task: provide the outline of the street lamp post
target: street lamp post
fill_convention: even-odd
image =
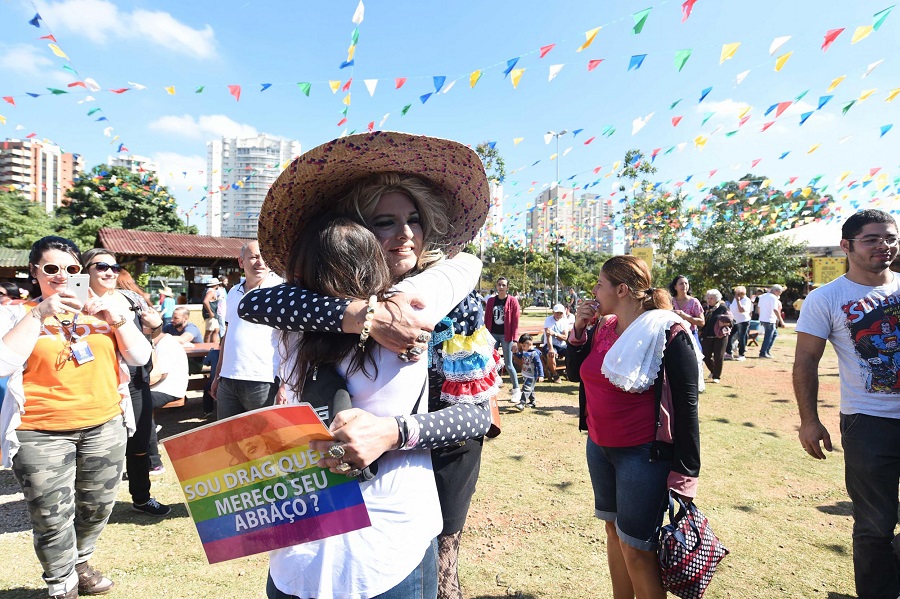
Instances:
[[[554,230],[555,275],[554,284],[554,305],[558,303],[559,291],[559,246],[560,242],[559,227],[559,193],[560,179],[559,166],[561,158],[559,151],[559,137],[569,132],[565,128],[559,132],[548,131],[547,134],[556,138],[556,161],[557,203],[556,210],[557,216],[554,220],[555,225]]]

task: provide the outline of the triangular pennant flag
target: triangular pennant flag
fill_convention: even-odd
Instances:
[[[38,14],[40,13],[36,13],[34,17],[30,20],[29,19],[29,24],[30,24],[37,28],[40,28],[40,22],[43,18]]]
[[[6,96],[1,99],[14,106],[16,105],[13,97],[11,96]]]
[[[353,31],[351,35],[351,46],[354,47],[358,44],[359,36],[359,29],[357,26]]]
[[[339,69],[343,69],[345,68],[354,66],[355,61],[353,60],[343,61],[339,66]]]
[[[555,65],[551,65],[549,68],[548,82],[553,80],[558,74],[564,66],[563,64],[559,64]]]
[[[469,77],[470,88],[474,88],[475,86],[482,76],[482,70],[476,70],[471,73]]]
[[[710,87],[709,87],[702,90],[700,98],[699,97],[698,103],[701,103],[708,95],[712,90],[714,88]]]
[[[884,58],[873,63],[869,64],[865,73],[863,74],[862,78],[866,78],[870,73],[882,63],[884,62]]]
[[[350,90],[352,83],[352,77],[350,77],[347,81],[342,87],[341,89],[344,93]]]
[[[846,75],[842,75],[834,79],[826,91],[826,93],[833,91],[846,77]]]
[[[511,73],[511,82],[515,90],[517,88],[522,76],[526,69],[522,68],[520,69],[514,69]]]
[[[865,90],[863,91],[858,99],[859,103],[867,99],[877,91],[876,89],[871,89],[869,90]]]
[[[352,18],[352,22],[357,25],[361,24],[364,18],[364,6],[362,0],[360,0]]]
[[[600,26],[589,31],[585,32],[586,40],[577,50],[578,53],[586,49],[592,44],[594,40],[601,28]]]
[[[701,126],[705,125],[708,120],[713,116],[714,116],[715,112],[709,112],[705,113],[704,117],[701,123]]]
[[[838,29],[833,29],[826,32],[823,43],[821,47],[823,52],[828,50],[828,49],[842,32],[846,29],[844,28],[840,28]]]
[[[428,93],[420,96],[420,100],[422,104],[426,103],[429,98],[433,95],[433,91]]]
[[[364,83],[370,95],[370,97],[374,96],[375,90],[378,83],[378,79],[364,79]]]
[[[195,90],[195,93],[202,93],[206,87],[201,85],[202,86],[198,86]],[[170,93],[174,95],[174,87],[173,87],[171,92]],[[166,91],[168,91],[168,88],[166,88]]]
[[[762,128],[761,131],[762,132],[766,131],[769,128],[776,122],[774,121],[770,121],[772,122],[765,123]]]
[[[241,85],[228,85],[229,93],[238,101],[240,100],[241,90]]]
[[[519,57],[511,59],[510,58],[507,62],[507,67],[503,72],[505,77],[509,75],[515,66],[519,59]]]
[[[655,113],[651,113],[645,117],[641,118],[641,117],[636,118],[633,122],[632,135],[634,135],[647,124],[652,117]]]
[[[395,89],[399,89],[406,83],[407,79],[406,77],[397,77],[399,78],[395,78]]]
[[[411,108],[412,104],[406,104],[401,111],[401,116],[405,116],[409,110]]]
[[[446,76],[433,76],[433,82],[435,89],[435,93],[439,93],[444,84],[446,80]]]
[[[55,44],[52,43],[47,45],[56,56],[64,59],[69,60],[69,57]]]
[[[810,154],[817,150],[820,146],[822,144],[814,144],[807,152],[807,154]]]
[[[670,110],[672,109],[679,104],[682,100],[683,99],[678,99],[680,100],[677,100],[670,105]]]
[[[643,62],[647,55],[645,53],[640,55],[633,55],[630,59],[629,65],[627,70],[635,70],[640,68]]]
[[[881,26],[890,13],[894,7],[893,5],[889,7],[878,12],[873,15],[873,29],[877,31]]]
[[[755,168],[759,163],[762,159],[755,159],[752,161],[751,168]]]
[[[886,102],[890,102],[894,100],[900,92],[900,88],[896,88],[892,90],[891,90],[885,100]]]
[[[698,136],[693,140],[695,144],[695,147],[702,150],[709,138],[705,138],[701,135],[702,136]]]
[[[169,86],[164,88],[166,92],[170,95],[176,95],[176,93],[175,86]]]
[[[524,138],[520,137],[513,139],[514,145],[518,145]]]
[[[791,36],[784,36],[775,38],[770,46],[769,50],[769,54],[772,55],[779,49],[788,41],[791,39]]]
[[[737,42],[733,43],[723,44],[720,55],[720,65],[726,60],[728,60],[734,57],[736,51],[741,44],[741,42]]]
[[[309,97],[311,89],[311,82],[298,82],[297,84],[300,90],[305,96]]]
[[[450,82],[450,83],[443,87],[443,89],[442,93],[445,94],[449,93],[449,92],[453,87],[457,81],[458,80],[454,80]]]
[[[66,94],[69,92],[60,89],[54,88],[46,88],[54,95],[59,95]]]
[[[260,92],[263,92],[270,88],[273,85],[270,83],[262,83],[261,86]]]
[[[589,60],[587,67],[587,69],[590,73],[592,71],[603,62],[604,59],[596,59],[592,60]]]
[[[787,62],[791,56],[793,52],[789,52],[785,54],[780,56],[776,60],[775,67],[774,71],[778,72],[782,69]]]
[[[635,23],[633,27],[633,34],[640,34],[643,28],[652,9],[652,7],[638,12],[632,15]]]
[[[893,125],[891,124],[887,124],[889,125],[885,125],[880,128],[880,137],[882,137],[891,129]]]
[[[684,117],[680,116],[675,116],[677,117],[673,117],[671,120],[673,127],[678,125],[682,119]]]
[[[555,44],[550,44],[541,47],[540,50],[539,58],[542,58],[546,56],[555,46]]]
[[[341,85],[341,81],[339,80],[329,80],[328,84],[333,94],[335,94],[339,90]]]
[[[682,5],[682,24],[690,17],[693,7],[697,0],[686,0]]]
[[[804,113],[801,116],[800,125],[802,126],[806,121],[813,113],[812,111]]]
[[[344,117],[335,125],[339,127],[349,122],[347,121],[349,120],[345,117]]]
[[[736,84],[738,85],[742,83],[744,79],[748,76],[750,71],[746,70],[738,74],[736,78]]]
[[[684,49],[676,52],[675,59],[675,66],[680,73],[684,66],[690,57],[692,53],[692,49]]]
[[[46,36],[42,36],[38,39],[45,40],[49,40],[55,43],[57,42],[57,41],[54,35],[50,34]]]
[[[856,102],[856,100],[852,100],[848,102],[842,107],[842,114],[845,115]]]
[[[851,41],[851,45],[856,43],[864,39],[870,35],[874,29],[870,24],[866,26],[860,26],[856,28],[852,37]]]
[[[342,103],[348,107],[351,103],[351,94],[348,93],[342,100]]]

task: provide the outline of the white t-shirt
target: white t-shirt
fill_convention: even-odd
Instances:
[[[744,312],[740,312],[738,308],[738,299],[735,297],[729,305],[729,310],[731,311],[735,323],[747,322],[751,320],[752,302],[746,295],[740,301],[740,305],[744,308]]]
[[[176,398],[181,398],[185,396],[188,384],[189,374],[188,360],[184,348],[179,341],[169,334],[163,334],[156,343],[155,348],[157,358],[154,368],[154,373],[166,374],[166,377],[156,384],[151,386],[151,390],[163,393]]]
[[[239,380],[273,383],[277,374],[280,358],[278,347],[279,332],[269,326],[241,320],[238,315],[238,306],[245,293],[244,279],[232,288],[226,296],[226,316],[227,332],[219,376]],[[260,286],[262,288],[276,286],[284,281],[271,272]]]
[[[831,341],[838,357],[841,391],[841,413],[846,414],[862,414],[890,418],[900,418],[900,297],[900,277],[894,273],[892,282],[884,286],[874,287],[857,284],[842,276],[810,293],[803,305],[795,330]]]
[[[551,332],[561,334],[567,336],[572,327],[565,315],[557,321],[552,314],[546,318],[544,324],[544,329],[550,329]],[[562,348],[566,346],[566,341],[552,336],[551,341],[553,346]]]
[[[361,491],[370,517],[371,527],[270,552],[270,575],[280,591],[300,597],[338,597],[350,599],[364,599],[387,592],[405,579],[421,561],[430,543],[441,531],[443,524],[432,467],[430,451],[426,450],[388,451],[379,458],[377,477],[361,484]],[[428,375],[427,360],[402,362],[391,352],[375,345],[378,372],[374,381],[359,370],[347,378],[347,359],[338,370],[346,378],[353,405],[379,416],[410,414],[418,400],[418,413],[426,413],[428,409],[426,382]],[[477,285],[481,263],[475,256],[461,254],[451,261],[444,261],[427,270],[396,285],[395,290],[414,293],[425,299],[424,317],[436,324]],[[292,356],[288,356],[284,364],[285,372],[293,371]],[[290,397],[291,402],[302,398]]]
[[[778,297],[770,292],[761,295],[758,301],[759,315],[760,322],[776,323],[778,320],[776,313],[780,306],[780,301]]]

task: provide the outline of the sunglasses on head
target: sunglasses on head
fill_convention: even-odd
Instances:
[[[62,269],[68,274],[72,275],[81,273],[82,268],[80,264],[71,264],[64,267],[60,265],[52,263],[46,263],[39,268],[48,276],[53,276],[58,275]]]
[[[88,269],[91,266],[95,266],[97,271],[101,273],[111,269],[114,274],[119,274],[122,269],[122,266],[118,264],[110,264],[103,262],[95,262],[88,265]]]

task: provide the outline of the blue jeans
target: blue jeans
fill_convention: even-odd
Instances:
[[[900,481],[900,419],[883,418],[861,414],[840,415],[842,443],[845,454],[845,478],[847,490],[853,504],[853,554],[856,588],[859,599],[896,599],[900,593],[900,573],[895,562],[891,543],[898,520],[898,485]]]
[[[516,341],[505,341],[503,334],[490,333],[495,341],[495,347],[502,348],[504,363],[507,372],[510,377],[513,390],[519,389],[519,385],[517,373],[512,359],[513,353],[513,347]]]
[[[217,404],[217,421],[261,408],[274,405],[275,396],[279,386],[277,381],[273,383],[265,382],[249,381],[220,377],[216,396]]]
[[[437,540],[432,540],[420,564],[402,581],[397,585],[384,593],[372,597],[372,599],[437,599]],[[301,599],[295,596],[286,594],[278,589],[269,574],[266,586],[266,595],[268,599]]]
[[[769,355],[774,342],[778,335],[777,330],[776,323],[762,322],[761,325],[764,331],[764,339],[760,349],[760,356],[765,356]]]

